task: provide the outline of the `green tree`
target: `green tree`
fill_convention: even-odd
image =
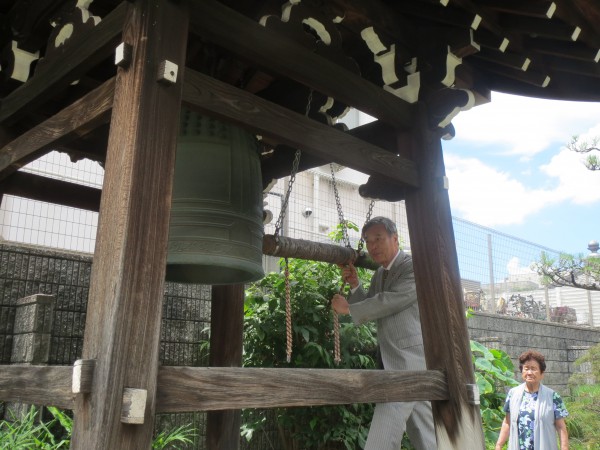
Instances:
[[[592,380],[587,373],[574,373],[569,380],[570,395],[565,398],[567,408],[569,415],[566,420],[569,436],[570,448],[574,450],[584,450],[600,448],[600,343],[591,348],[575,361],[575,365],[590,364]],[[594,380],[596,384],[588,384]]]
[[[595,137],[588,141],[586,140],[580,141],[579,136],[573,136],[567,146],[569,150],[579,153],[591,153],[587,157],[584,163],[588,169],[593,171],[600,170],[600,159],[597,153],[600,150],[599,145],[600,141],[600,137]]]
[[[556,258],[549,257],[544,251],[540,257],[539,261],[532,264],[532,269],[536,271],[542,278],[543,283],[559,286],[569,286],[589,290],[600,290],[600,257],[580,254],[576,256],[564,253],[561,254]]]

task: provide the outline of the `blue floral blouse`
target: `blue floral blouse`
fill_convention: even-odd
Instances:
[[[534,428],[536,403],[538,399],[538,392],[532,393],[525,392],[521,403],[517,425],[518,425],[519,450],[534,450]],[[557,392],[553,393],[553,407],[555,420],[567,417],[568,413],[563,400]],[[505,413],[510,413],[510,401],[513,391],[509,391],[504,407]]]

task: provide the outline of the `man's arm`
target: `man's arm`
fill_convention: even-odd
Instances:
[[[387,291],[381,292],[374,292],[373,287],[375,283],[371,282],[371,288],[367,294],[360,288],[349,296],[349,311],[355,323],[359,324],[396,314],[412,306],[417,301],[416,288],[414,281],[414,274],[412,270],[407,270],[396,274]]]

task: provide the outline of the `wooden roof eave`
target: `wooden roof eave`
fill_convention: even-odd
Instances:
[[[4,124],[18,119],[27,109],[48,99],[58,91],[63,90],[93,67],[113,54],[116,47],[120,40],[127,10],[127,2],[123,2],[109,14],[94,28],[65,43],[60,51],[60,55],[54,55],[53,61],[45,61],[43,70],[37,70],[34,76],[24,84],[5,97],[0,104],[0,123]]]
[[[263,68],[292,79],[328,96],[380,119],[398,128],[411,128],[413,124],[414,106],[355,74],[313,52],[300,44],[287,37],[276,33],[231,9],[215,0],[205,0],[201,2],[194,2],[190,7],[191,32],[199,35],[247,60],[252,61]]]

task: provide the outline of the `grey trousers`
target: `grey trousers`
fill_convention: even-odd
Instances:
[[[418,450],[436,450],[437,448],[432,412],[430,402],[396,402],[392,403],[380,403],[376,405],[367,440],[364,450],[399,450],[404,432],[406,431],[413,446]]]

